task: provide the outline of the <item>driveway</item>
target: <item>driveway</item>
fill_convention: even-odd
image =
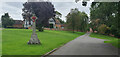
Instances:
[[[106,40],[95,38],[89,37],[89,34],[91,33],[86,33],[86,34],[79,37],[74,40],[73,40],[61,47],[57,50],[51,54],[49,55],[118,55],[118,49],[110,44],[106,43],[103,42]]]

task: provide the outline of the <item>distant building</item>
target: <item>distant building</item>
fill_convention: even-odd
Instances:
[[[52,18],[50,19],[49,19],[48,23],[49,21],[49,28],[55,28],[56,30],[56,24],[54,19]]]
[[[50,20],[49,18],[49,28],[51,29],[60,30],[64,29],[64,25],[60,23],[61,22],[57,19],[55,19],[51,18]]]
[[[60,30],[64,29],[64,24],[61,24],[59,20],[58,19],[50,18],[48,22],[49,24],[47,28],[45,29],[51,29]],[[24,27],[24,28],[31,29],[32,25],[33,22],[28,20],[24,20],[24,25],[23,23]]]
[[[30,28],[29,29],[33,26],[32,25],[33,22],[25,19],[24,22],[24,28],[28,28],[26,29]]]
[[[23,28],[23,21],[21,20],[14,20],[15,22],[13,25],[14,28]]]
[[[60,30],[61,28],[61,24],[59,20],[57,19],[55,19],[55,23],[56,29]]]

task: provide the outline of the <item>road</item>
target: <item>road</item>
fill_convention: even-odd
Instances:
[[[103,42],[106,40],[94,38],[90,37],[89,36],[90,33],[86,33],[86,34],[79,37],[73,40],[61,47],[57,50],[51,54],[49,55],[118,55],[118,48],[115,47],[110,44],[106,43]]]

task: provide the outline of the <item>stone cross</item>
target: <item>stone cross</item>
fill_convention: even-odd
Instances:
[[[36,33],[36,20],[37,18],[34,14],[32,17],[33,21],[32,28],[33,29],[32,33],[31,38],[28,42],[28,44],[41,44],[39,39],[38,38],[37,34]]]

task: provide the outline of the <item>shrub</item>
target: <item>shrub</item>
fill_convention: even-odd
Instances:
[[[107,33],[109,31],[109,27],[104,24],[103,24],[99,26],[98,29],[98,33],[103,34]]]
[[[116,26],[112,25],[110,28],[110,33],[114,35],[116,35],[114,36],[120,38],[120,31],[117,27],[116,29]]]

